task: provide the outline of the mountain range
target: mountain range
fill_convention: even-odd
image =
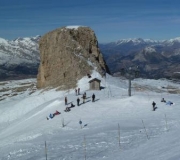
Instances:
[[[180,67],[179,63],[180,59],[180,38],[176,38],[168,40],[164,40],[160,41],[147,39],[136,38],[134,39],[124,39],[114,42],[103,44],[99,42],[99,47],[108,66],[112,75],[116,76],[120,76],[122,68],[126,70],[130,67],[135,68],[138,66],[139,76],[145,78],[152,78],[156,79],[161,78],[180,78],[180,73],[179,75]],[[18,38],[11,41],[0,38],[0,80],[11,79],[18,79],[30,77],[35,77],[37,74],[40,61],[39,51],[39,47],[38,43],[41,36],[37,36],[33,37],[23,38]]]
[[[18,79],[30,77],[33,77],[37,75],[37,71],[39,64],[40,60],[39,53],[39,47],[38,42],[40,38],[40,36],[35,36],[37,37],[25,38],[18,38],[14,40],[11,41],[0,38],[0,80],[9,79]]]
[[[121,70],[123,67],[126,71],[130,67],[134,67],[134,68],[138,66],[138,69],[141,77],[148,78],[177,78],[179,77],[180,63],[179,65],[180,57],[180,38],[170,39],[171,40],[155,41],[155,40],[136,38],[138,39],[125,39],[105,44],[99,44],[107,64],[110,70],[113,75],[119,75],[121,74]]]

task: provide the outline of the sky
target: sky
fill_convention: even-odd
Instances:
[[[36,85],[36,79],[15,80],[0,82],[0,146],[0,160],[42,160],[46,159],[46,154],[48,160],[143,160],[180,160],[180,147],[179,143],[180,135],[180,110],[179,105],[180,101],[179,94],[173,94],[173,92],[180,92],[180,85],[167,80],[158,80],[138,79],[132,80],[132,96],[128,97],[128,81],[106,75],[106,80],[94,70],[90,79],[86,76],[79,80],[76,87],[80,87],[80,95],[76,96],[74,88],[68,90],[60,91],[55,89],[47,90],[37,90],[36,87],[31,87]],[[101,90],[89,90],[89,80],[97,78],[101,80],[101,85],[105,88]],[[64,112],[65,106],[64,97],[67,96],[69,108],[71,101],[75,105],[70,112]],[[47,120],[46,117],[56,112],[57,109],[61,114],[57,115],[52,119]],[[171,106],[161,101],[162,97],[167,101],[174,102]],[[152,111],[152,101],[156,102],[157,111]],[[84,104],[82,102],[82,95],[85,91],[87,98]],[[78,96],[80,99],[80,106],[77,106],[76,100]],[[95,94],[95,102],[90,101],[93,93]],[[81,127],[79,123],[80,119],[82,122]],[[65,126],[62,127],[63,121]]]
[[[72,25],[87,26],[93,29],[100,43],[116,41],[120,39],[133,38],[142,38],[158,40],[170,39],[180,36],[179,27],[180,29],[180,4],[179,0],[97,0],[91,0],[87,1],[83,0],[43,0],[5,0],[7,1],[0,0],[0,37],[5,39],[12,40],[18,37],[30,37],[38,35],[43,35],[48,32],[60,27]]]

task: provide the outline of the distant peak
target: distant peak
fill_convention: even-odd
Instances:
[[[37,39],[42,37],[41,36],[41,35],[37,35],[31,38]]]
[[[128,39],[123,39],[119,40],[116,42],[114,42],[118,45],[125,43],[133,43],[135,45],[142,43],[157,43],[160,41],[149,39],[135,38],[126,38]]]
[[[3,44],[8,44],[7,40],[6,40],[2,38],[0,38],[0,43]]]
[[[37,35],[33,37],[19,37],[13,40],[15,42],[29,41],[37,41],[42,37],[39,35]]]
[[[176,38],[168,40],[171,42],[177,41],[180,42],[180,37],[176,37]]]

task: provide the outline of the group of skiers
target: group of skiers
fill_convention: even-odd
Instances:
[[[66,107],[64,111],[67,112],[71,111],[71,107],[72,108],[76,106],[71,102],[71,104],[69,108],[68,105],[68,101],[67,96],[65,96],[64,101],[65,101],[65,105]],[[55,115],[58,115],[62,113],[58,111],[54,112],[56,113],[50,114],[47,118],[47,120],[54,118]],[[83,101],[82,103],[84,104],[86,102],[87,96],[86,98],[86,93],[85,91],[82,97]],[[80,95],[80,88],[76,89],[75,90],[76,95]],[[78,96],[77,101],[77,106],[80,106],[80,99]],[[93,92],[92,98],[92,102],[95,102],[95,95]]]
[[[58,115],[62,113],[56,110],[56,112],[52,114],[50,113],[49,117],[45,117],[47,118],[47,120],[54,118],[57,114]]]
[[[82,97],[83,101],[83,105],[86,101],[87,97],[86,98],[86,93],[85,91]],[[77,106],[80,106],[80,98],[78,96],[77,101]],[[93,92],[92,98],[92,102],[95,102],[95,94]],[[67,107],[68,102],[67,97],[65,97],[65,104]],[[72,105],[72,103],[70,104]],[[72,107],[73,106],[71,106],[71,107]]]
[[[75,106],[71,101],[71,106],[69,107],[65,107],[67,108],[63,111],[68,112],[72,109],[69,109],[75,107]]]
[[[176,104],[170,101],[166,101],[163,97],[161,100],[161,102],[167,103],[166,104],[166,105],[170,105],[170,106],[174,104]],[[154,112],[157,108],[156,103],[153,101],[152,104],[153,110]]]
[[[80,95],[80,88],[76,89],[75,90],[76,97],[78,95]]]

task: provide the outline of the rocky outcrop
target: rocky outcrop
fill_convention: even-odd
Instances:
[[[75,87],[78,80],[87,75],[87,73],[91,73],[92,70],[95,69],[101,74],[103,69],[108,70],[102,55],[98,47],[98,42],[94,32],[90,28],[86,27],[80,27],[67,27],[59,28],[50,32],[46,34],[41,38],[39,43],[40,57],[40,64],[38,72],[37,81],[37,88],[54,87],[58,87],[62,89],[66,89],[70,88]]]

